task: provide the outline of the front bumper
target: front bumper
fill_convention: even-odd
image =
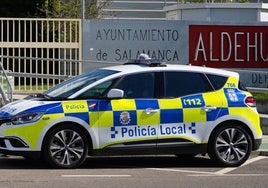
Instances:
[[[26,148],[30,148],[29,147],[24,141],[17,137],[3,137],[5,138],[0,138],[0,148],[5,148],[10,150],[14,150]]]
[[[0,138],[0,153],[10,155],[24,156],[25,157],[36,158],[36,159],[40,158],[40,151],[35,151],[29,150],[29,146],[23,141],[20,138],[16,137],[3,137],[5,138]]]

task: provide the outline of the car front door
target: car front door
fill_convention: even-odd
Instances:
[[[160,114],[158,100],[154,98],[154,91],[155,81],[154,73],[140,73],[136,74],[127,75],[119,79],[116,84],[114,84],[112,88],[123,90],[125,95],[120,99],[114,99],[100,100],[98,110],[98,122],[99,148],[102,149],[118,149],[121,151],[127,150],[133,152],[134,149],[155,148],[158,135],[158,129],[160,121]]]

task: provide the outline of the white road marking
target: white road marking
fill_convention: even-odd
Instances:
[[[244,166],[257,161],[265,158],[268,158],[267,156],[257,156],[259,157],[252,158],[247,160],[242,166]]]
[[[188,175],[186,176],[201,177],[206,177],[210,176],[208,177],[219,176],[234,177],[254,177],[252,176],[256,177],[254,176],[258,177],[263,176],[268,176],[268,174],[190,174],[192,175]]]
[[[259,157],[252,158],[247,160],[244,164],[239,167],[229,168],[224,168],[218,171],[214,172],[197,171],[187,170],[178,169],[158,168],[146,168],[149,170],[165,171],[169,172],[173,172],[190,173],[188,176],[212,176],[233,176],[231,177],[238,176],[242,177],[245,176],[268,176],[268,174],[226,174],[237,169],[243,166],[245,166],[260,160],[261,160],[268,157],[266,156],[257,156]],[[100,175],[91,175],[83,174],[77,175],[71,174],[69,175],[61,175],[61,177],[66,178],[118,178],[131,177],[131,175],[112,175],[108,174]]]
[[[146,169],[152,170],[163,171],[174,172],[191,173],[193,174],[187,176],[191,176],[224,176],[222,175],[229,176],[259,176],[268,176],[268,174],[226,174],[228,173],[235,170],[239,168],[250,164],[254,162],[258,161],[262,159],[267,158],[267,156],[257,156],[259,157],[252,158],[247,160],[244,164],[239,167],[232,167],[224,168],[218,171],[214,172],[196,171],[186,170],[176,169],[158,168],[148,168]]]
[[[177,172],[190,173],[205,174],[212,174],[212,175],[215,173],[211,172],[197,171],[183,170],[177,169],[173,169],[159,168],[148,168],[146,169],[153,170],[162,171]]]
[[[93,175],[95,174],[91,175],[84,175],[80,174],[82,175],[61,175],[61,177],[66,178],[81,178],[86,177],[93,178],[91,177],[96,178],[107,178],[122,177],[131,177],[131,175],[108,175],[110,174],[106,175]]]
[[[238,168],[240,168],[238,167],[228,167],[230,168],[225,168],[214,173],[217,175],[221,175],[226,174],[237,169]],[[240,166],[241,167],[248,165],[259,160],[266,158],[265,156],[257,156],[259,157],[252,158],[247,160],[244,164]]]

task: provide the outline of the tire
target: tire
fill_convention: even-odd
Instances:
[[[73,125],[65,125],[63,126],[55,127],[48,133],[44,141],[43,146],[43,156],[46,162],[54,168],[76,168],[80,166],[85,160],[87,156],[88,152],[88,142],[86,137],[82,130],[77,127]]]
[[[208,153],[211,159],[216,161],[217,162],[221,165],[227,167],[234,167],[239,166],[245,162],[249,157],[251,153],[252,149],[252,140],[247,131],[242,128],[238,125],[235,124],[233,125],[222,126],[212,133],[212,136],[209,142],[208,151]]]

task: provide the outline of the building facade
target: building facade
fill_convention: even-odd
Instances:
[[[139,1],[135,0],[111,0],[111,2],[110,6],[103,10],[106,19],[149,19],[162,20],[166,19],[166,14],[163,7],[167,6],[176,5],[178,2],[178,0],[143,0]]]

